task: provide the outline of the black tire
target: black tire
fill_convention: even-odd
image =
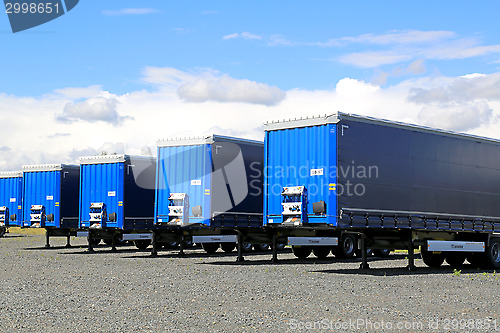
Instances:
[[[90,244],[93,246],[96,246],[100,244],[101,243],[101,239],[99,238],[93,238],[90,240]]]
[[[6,228],[2,227],[0,227],[0,237],[3,237],[4,236],[6,232]]]
[[[487,268],[496,269],[500,269],[500,239],[492,239],[486,250],[485,255],[486,262]]]
[[[313,246],[312,249],[313,254],[319,259],[325,259],[328,255],[330,252],[330,247],[326,246]]]
[[[312,248],[309,246],[292,246],[292,251],[295,256],[300,259],[304,259],[308,257],[311,253],[312,252]]]
[[[221,248],[224,252],[229,253],[233,252],[236,248],[237,244],[235,243],[221,243]]]
[[[336,257],[341,258],[351,258],[354,256],[357,249],[356,238],[352,235],[343,235],[339,244],[339,245],[332,248],[332,252]]]
[[[285,249],[286,244],[282,243],[278,243],[277,246],[277,250],[280,251]],[[271,244],[271,248],[272,250],[272,246]]]
[[[445,259],[448,264],[453,268],[459,268],[463,266],[466,258],[466,256],[464,253],[456,252],[450,252],[445,255]]]
[[[253,244],[247,243],[243,243],[243,244],[242,248],[243,252],[248,252],[252,251],[253,246],[251,245]]]
[[[179,247],[179,243],[177,242],[165,242],[167,243],[162,243],[164,248],[167,249],[175,249]]]
[[[369,248],[366,250],[367,256],[368,257],[369,257],[373,255],[373,250]],[[357,257],[360,257],[361,259],[362,252],[361,254],[361,249],[357,249],[355,253]]]
[[[216,252],[220,246],[220,244],[218,243],[201,243],[202,247],[205,251],[207,253],[212,254]]]
[[[112,240],[110,239],[104,239],[104,243],[109,246],[113,245],[112,244]]]
[[[254,244],[253,247],[255,251],[261,252],[268,251],[270,248],[271,247],[267,244]]]
[[[183,244],[184,248],[190,248],[194,247],[194,243],[192,241],[186,240],[182,242],[184,243]]]
[[[475,268],[484,268],[486,265],[486,261],[485,254],[483,253],[469,253],[471,254],[467,255],[467,261]]]
[[[435,268],[440,267],[443,263],[445,259],[445,255],[442,253],[435,253],[431,251],[427,251],[426,247],[422,245],[421,250],[421,256],[423,261],[427,266]]]
[[[144,250],[148,248],[151,244],[151,241],[149,240],[136,240],[135,242],[134,240],[134,245],[140,250]]]
[[[390,249],[375,249],[374,251],[373,249],[373,254],[377,257],[384,258],[388,257],[390,255],[391,251]]]

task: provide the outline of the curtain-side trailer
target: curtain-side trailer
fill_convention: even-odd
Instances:
[[[457,268],[467,259],[473,265],[500,269],[500,141],[493,139],[396,122],[348,114],[340,113],[332,115],[265,123],[264,224],[275,229],[279,237],[287,237],[297,257],[307,257],[313,249],[319,257],[327,256],[330,249],[337,255],[349,253],[359,246],[363,255],[362,267],[368,267],[366,260],[366,249],[409,249],[409,269],[414,268],[413,250],[420,245],[423,261],[434,268],[445,261]]]

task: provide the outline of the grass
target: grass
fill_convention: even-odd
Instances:
[[[13,227],[9,227],[8,230],[9,233],[15,234],[34,235],[45,235],[45,229],[41,228],[27,228]]]

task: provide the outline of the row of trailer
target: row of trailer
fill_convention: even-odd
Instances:
[[[157,157],[118,155],[81,157],[79,165],[23,165],[22,172],[0,172],[0,230],[12,226],[46,228],[47,248],[51,236],[66,236],[69,244],[71,236],[87,237],[89,252],[102,241],[114,248],[121,242],[132,241],[140,250],[151,246],[151,254],[155,255],[163,248],[180,247],[181,255],[186,247],[199,243],[208,252],[237,250],[239,261],[244,260],[243,253],[252,247],[262,250],[271,247],[273,261],[278,262],[278,250],[288,243],[297,257],[306,258],[312,253],[320,259],[332,254],[346,259],[357,253],[362,257],[361,268],[369,268],[367,258],[372,252],[382,257],[395,249],[408,250],[408,269],[414,269],[414,250],[419,248],[424,262],[431,267],[438,267],[445,261],[455,268],[467,262],[478,267],[500,269],[500,141],[493,139],[342,113],[331,115],[265,123],[265,142],[213,135],[208,137],[158,141]]]

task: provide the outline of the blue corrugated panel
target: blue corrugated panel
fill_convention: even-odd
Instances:
[[[30,219],[31,205],[44,205],[46,215],[54,214],[54,222],[46,222],[47,227],[48,225],[60,228],[60,213],[61,171],[37,171],[35,172],[24,172],[24,197],[23,210],[24,218],[23,220],[24,226],[31,226]]]
[[[336,210],[337,204],[336,189],[337,177],[336,124],[327,124],[326,125],[289,128],[266,131],[265,144],[264,191],[264,217],[265,223],[274,223],[281,222],[282,204],[282,198],[281,193],[284,187],[295,186],[305,186],[308,193],[308,201],[307,210],[309,223],[326,223],[336,225]],[[326,215],[318,216],[313,214],[312,204],[319,201],[325,201],[327,208]]]
[[[30,165],[23,166],[23,187],[24,191],[23,208],[23,226],[27,227],[31,227],[31,205],[42,205],[45,209],[46,222],[39,225],[42,227],[65,228],[76,228],[78,223],[78,193],[79,183],[78,179],[79,171],[79,166],[71,165],[58,164],[58,165]],[[53,220],[49,220],[48,216],[53,214]]]
[[[7,172],[5,176],[0,176],[0,206],[6,206],[9,210],[9,216],[6,216],[6,220],[5,222],[6,226],[21,226],[23,217],[22,214],[22,206],[23,180],[22,173],[19,173],[19,175],[7,175]],[[11,221],[10,217],[15,214],[15,219]]]
[[[117,213],[117,220],[114,222],[107,221],[104,227],[124,229],[124,162],[117,162],[113,163],[82,164],[80,172],[80,186],[81,190],[80,199],[80,227],[89,227],[90,207],[91,203],[103,202],[106,206],[107,214],[113,213]]]
[[[171,193],[185,193],[189,196],[190,210],[195,206],[202,206],[202,217],[196,217],[190,216],[190,223],[200,223],[209,224],[211,215],[211,177],[212,166],[211,155],[212,145],[208,144],[199,144],[201,145],[158,147],[158,162],[156,182],[156,203],[155,222],[164,222],[168,221],[169,205],[168,199]]]

